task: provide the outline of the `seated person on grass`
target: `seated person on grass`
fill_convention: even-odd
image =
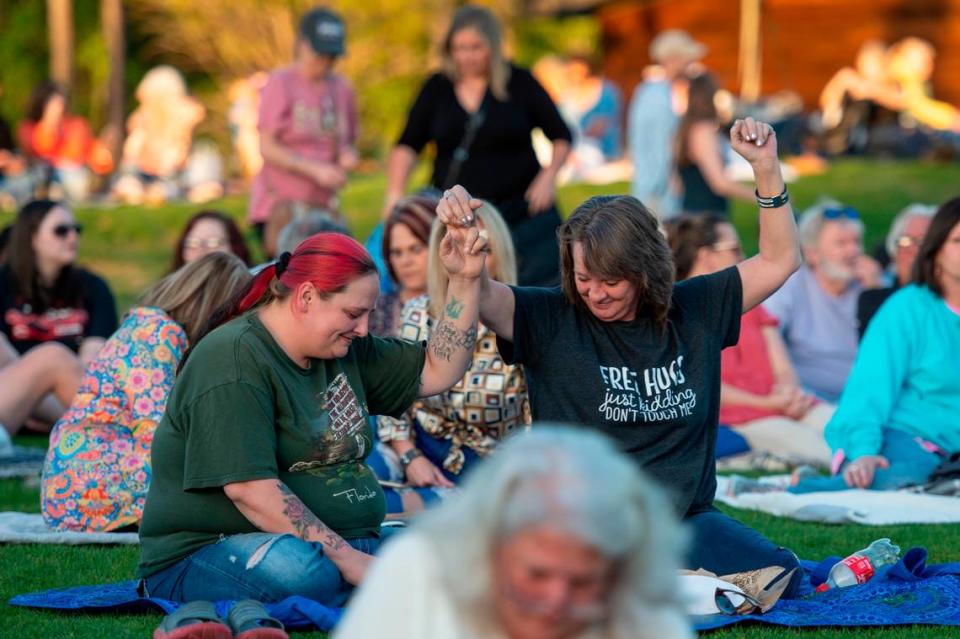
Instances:
[[[81,228],[68,207],[50,200],[34,200],[20,210],[10,235],[5,263],[0,268],[0,420],[9,434],[14,434],[32,417],[38,418],[41,425],[48,429],[62,414],[71,401],[82,374],[83,365],[93,359],[105,340],[118,327],[114,299],[106,283],[100,277],[75,265]]]
[[[693,535],[686,566],[727,574],[780,565],[786,574],[799,565],[795,555],[713,507],[716,481],[714,456],[720,401],[720,351],[738,341],[741,315],[761,303],[795,271],[800,261],[797,229],[780,171],[772,127],[748,118],[734,123],[730,143],[753,167],[762,208],[758,255],[717,273],[674,284],[674,267],[670,250],[654,216],[640,201],[628,196],[596,196],[581,204],[559,231],[563,289],[513,288],[482,275],[481,322],[498,336],[498,350],[506,363],[523,364],[534,419],[579,424],[608,434],[656,479],[670,488],[676,509]],[[475,228],[473,210],[483,205],[458,185],[446,193],[437,214],[449,229]],[[799,570],[792,576],[783,596],[795,596],[801,579]]]
[[[899,289],[910,283],[918,251],[937,208],[929,205],[915,203],[907,206],[894,218],[884,243],[883,248],[891,261],[888,278],[893,280],[889,286],[864,290],[858,299],[857,312],[859,334],[862,339],[870,322],[884,302]]]
[[[836,402],[842,391],[856,355],[858,344],[857,317],[857,302],[862,290],[880,285],[880,270],[875,261],[863,254],[863,222],[855,209],[832,202],[824,202],[805,211],[799,221],[799,230],[805,263],[780,289],[764,302],[764,309],[777,318],[792,362],[802,387],[825,401]]]
[[[66,531],[103,532],[139,525],[151,475],[150,452],[154,431],[162,416],[179,361],[190,343],[196,339],[212,312],[251,279],[246,267],[239,258],[219,251],[195,261],[170,274],[146,292],[139,306],[133,309],[88,366],[71,406],[53,428],[41,483],[41,510],[49,527]]]
[[[336,233],[316,234],[260,272],[221,317],[226,322],[199,339],[185,358],[151,447],[153,473],[140,530],[142,588],[151,595],[176,601],[254,599],[273,602],[297,594],[330,606],[342,606],[353,587],[361,582],[382,540],[381,526],[385,513],[384,497],[374,474],[364,463],[373,439],[368,413],[398,416],[418,397],[440,394],[461,379],[471,359],[476,339],[480,274],[484,267],[486,240],[474,227],[448,234],[440,254],[451,281],[442,316],[428,345],[370,336],[367,326],[380,289],[376,266],[357,241]]]
[[[721,352],[721,372],[720,423],[732,427],[747,440],[752,451],[767,452],[788,464],[810,464],[825,468],[830,465],[830,451],[824,439],[823,430],[835,408],[800,389],[775,318],[759,306],[742,315],[739,342]],[[674,257],[678,280],[711,274],[737,264],[744,259],[737,231],[731,223],[716,215],[681,216],[668,224],[668,237]]]
[[[419,400],[399,419],[378,417],[378,432],[382,442],[369,462],[376,472],[387,471],[388,475],[380,478],[403,482],[420,490],[398,492],[392,489],[386,491],[389,512],[419,510],[444,490],[451,488],[484,458],[494,451],[500,440],[513,430],[530,425],[530,409],[523,368],[505,363],[497,350],[496,336],[481,323],[478,327],[477,343],[469,370],[448,392]],[[447,227],[436,222],[429,237],[428,266],[425,276],[429,291],[405,304],[397,337],[419,342],[428,339],[444,311],[442,304],[448,283],[440,258],[440,250]],[[517,282],[517,262],[509,229],[499,212],[489,203],[475,211],[478,227],[488,233],[490,252],[487,256],[486,270],[493,279],[511,285]]]
[[[960,198],[954,198],[940,207],[920,248],[914,268],[913,283],[899,290],[881,307],[863,339],[858,357],[836,412],[826,428],[826,440],[838,456],[839,474],[829,478],[805,478],[789,490],[796,493],[853,488],[891,490],[914,484],[923,484],[946,453],[960,450],[960,276]]]

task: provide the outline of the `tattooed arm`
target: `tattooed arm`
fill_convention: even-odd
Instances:
[[[321,543],[326,555],[337,567],[349,583],[359,585],[373,557],[353,548],[338,534],[326,525],[282,482],[275,479],[262,479],[224,485],[224,491],[241,513],[255,526],[265,532],[294,535],[307,541]]]
[[[478,280],[450,280],[443,315],[433,327],[428,343],[426,359],[422,374],[419,395],[423,397],[432,396],[447,390],[461,380],[472,360],[477,338],[478,301],[480,285]]]
[[[485,276],[485,265],[487,249],[487,238],[475,225],[468,227],[447,225],[439,250],[439,258],[449,278],[442,315],[433,328],[429,339],[419,392],[420,397],[431,396],[447,390],[461,379],[472,361],[477,337],[478,312],[481,283]]]

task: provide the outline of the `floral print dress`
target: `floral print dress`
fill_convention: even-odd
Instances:
[[[178,364],[187,346],[187,336],[183,328],[159,308],[139,307],[131,311],[86,369],[81,384],[70,408],[53,427],[43,473],[41,491],[42,513],[49,527],[67,531],[110,531],[139,524],[151,477],[150,450],[155,429],[163,414]]]

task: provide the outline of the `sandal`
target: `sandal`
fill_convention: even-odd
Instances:
[[[234,605],[228,615],[227,621],[234,634],[234,639],[289,639],[282,623],[278,620],[270,616],[265,607],[261,602],[253,600],[243,600]]]
[[[208,601],[192,601],[181,606],[175,611],[166,616],[153,634],[153,639],[233,639],[233,634],[231,630],[218,615],[213,604]]]

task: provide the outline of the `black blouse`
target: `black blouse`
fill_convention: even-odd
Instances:
[[[488,88],[483,100],[485,115],[456,180],[473,195],[500,205],[513,200],[521,199],[540,169],[531,141],[531,132],[539,127],[550,140],[572,140],[571,133],[548,94],[528,70],[511,65],[507,101],[496,100]],[[436,73],[427,80],[411,108],[405,128],[398,143],[409,147],[418,153],[431,141],[435,143],[437,151],[431,182],[436,188],[447,188],[446,179],[454,151],[461,144],[470,115],[457,100],[453,84],[444,74]]]

